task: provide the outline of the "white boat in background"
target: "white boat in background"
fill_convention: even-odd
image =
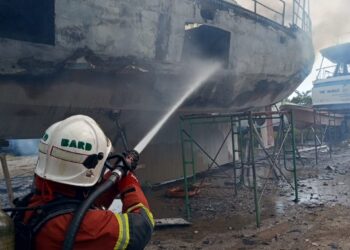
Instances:
[[[314,82],[312,93],[313,106],[318,109],[339,111],[350,110],[350,43],[345,43],[320,50],[323,58],[318,74],[317,78]],[[331,61],[335,65],[324,67],[322,66],[325,58]]]

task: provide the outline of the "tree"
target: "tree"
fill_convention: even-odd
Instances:
[[[290,102],[301,105],[306,106],[311,106],[312,104],[311,90],[305,91],[306,92],[301,92],[297,90],[295,91],[296,95],[290,101]]]

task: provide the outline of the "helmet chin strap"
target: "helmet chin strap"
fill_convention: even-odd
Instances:
[[[88,156],[82,164],[88,169],[92,169],[95,168],[99,161],[103,159],[104,157],[104,156],[103,152],[99,152],[98,154],[93,154]]]

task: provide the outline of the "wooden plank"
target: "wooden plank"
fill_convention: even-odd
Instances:
[[[10,203],[11,207],[14,207],[13,202],[14,196],[12,187],[11,182],[11,180],[8,168],[6,157],[6,155],[2,154],[4,155],[0,155],[0,160],[2,167],[4,176],[7,189],[8,196],[9,200],[9,205]]]
[[[164,218],[160,219],[155,219],[155,226],[156,228],[171,227],[185,226],[189,226],[193,223],[191,223],[182,218]]]
[[[312,151],[313,149],[314,151],[315,147],[306,147],[302,149],[299,149],[299,153]],[[327,149],[328,149],[328,146],[327,145],[323,145],[321,146],[317,146],[318,150]]]

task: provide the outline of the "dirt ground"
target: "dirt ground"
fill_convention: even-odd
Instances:
[[[350,224],[349,219],[350,207],[350,149],[347,145],[334,149],[331,159],[329,153],[325,152],[320,154],[319,163],[316,167],[313,152],[302,154],[304,166],[298,160],[299,202],[294,202],[294,192],[287,182],[258,178],[259,195],[265,183],[267,184],[261,199],[261,214],[262,220],[260,228],[256,228],[254,199],[251,188],[244,186],[239,188],[237,196],[234,196],[234,190],[232,184],[232,170],[228,168],[210,174],[205,179],[204,184],[198,196],[191,198],[191,219],[192,225],[188,227],[178,227],[157,229],[146,249],[271,249],[350,249]],[[177,217],[185,217],[184,200],[164,197],[165,188],[148,193],[152,209],[156,218]],[[266,175],[266,168],[259,166],[258,176]]]

